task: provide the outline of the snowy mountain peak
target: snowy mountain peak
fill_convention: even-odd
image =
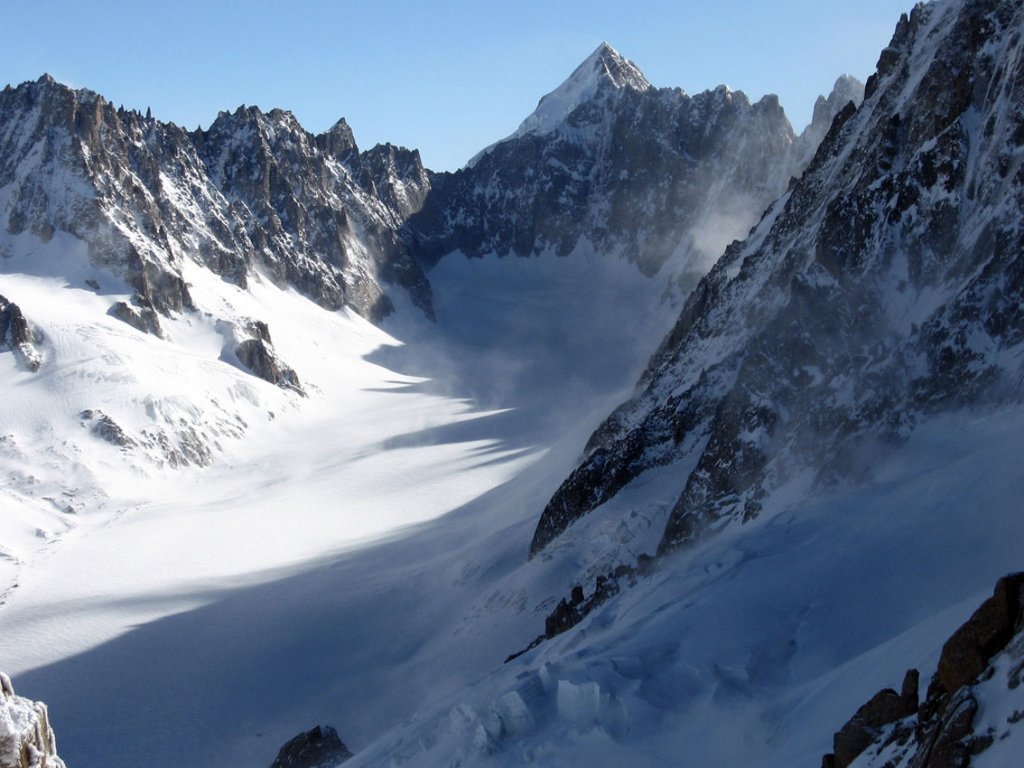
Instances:
[[[577,69],[573,76],[580,72],[585,74],[589,72],[591,77],[599,81],[603,80],[611,83],[617,88],[628,87],[643,91],[651,87],[650,83],[642,72],[630,61],[625,58],[606,42],[602,42],[588,58]]]
[[[530,133],[546,134],[557,128],[574,109],[590,100],[603,88],[630,89],[642,92],[652,88],[651,84],[639,69],[606,43],[602,43],[558,88],[541,98],[535,111],[522,122],[514,137]]]
[[[233,129],[239,129],[243,126],[250,125],[265,131],[273,128],[277,128],[298,133],[304,131],[290,111],[274,108],[265,113],[259,106],[242,104],[232,112],[221,111],[215,122]]]

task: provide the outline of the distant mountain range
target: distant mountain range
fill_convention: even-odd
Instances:
[[[812,125],[796,138],[775,96],[754,103],[723,87],[691,98],[678,89],[653,89],[637,68],[604,43],[507,139],[489,148],[460,172],[435,174],[423,168],[418,152],[383,144],[361,153],[344,119],[318,137],[306,132],[289,112],[248,107],[221,113],[208,130],[191,132],[114,105],[91,91],[66,88],[49,77],[4,90],[0,98],[0,188],[6,189],[1,215],[8,238],[27,231],[45,240],[60,230],[86,242],[90,262],[121,277],[135,291],[132,306],[120,313],[145,329],[158,333],[160,314],[196,309],[181,275],[181,261],[192,260],[242,287],[257,274],[297,289],[330,310],[345,306],[374,321],[392,312],[388,290],[403,289],[428,317],[432,312],[429,282],[422,270],[450,252],[530,255],[550,250],[563,255],[580,246],[628,258],[652,275],[678,250],[684,271],[705,269],[726,242],[742,235],[806,163],[832,117],[848,100],[859,101],[862,88],[850,78],[841,78],[832,96],[819,102]]]

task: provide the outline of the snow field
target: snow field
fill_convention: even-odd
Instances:
[[[0,657],[23,694],[47,701],[64,756],[72,763],[119,766],[268,765],[282,742],[318,721],[333,724],[357,754],[351,765],[631,765],[700,764],[816,765],[838,727],[879,688],[898,684],[906,668],[933,669],[942,640],[985,598],[998,575],[1019,568],[1021,478],[1011,457],[1020,456],[1024,411],[958,413],[920,425],[906,445],[885,456],[871,482],[808,500],[799,481],[772,494],[757,521],[677,554],[565,633],[505,665],[501,663],[543,631],[544,618],[576,583],[591,594],[594,577],[653,549],[690,466],[684,461],[648,472],[530,561],[525,558],[537,517],[598,421],[626,394],[659,338],[661,286],[578,253],[566,260],[447,260],[433,274],[439,322],[427,327],[402,304],[384,332],[347,313],[326,313],[300,297],[257,282],[247,294],[199,270],[187,276],[204,312],[166,323],[166,342],[139,334],[105,315],[110,296],[37,278],[6,276],[3,289],[47,335],[43,380],[4,365],[4,381],[25,391],[16,409],[4,410],[4,434],[15,434],[21,457],[4,454],[5,467],[37,465],[52,443],[60,448],[45,480],[60,490],[69,456],[78,458],[80,513],[42,547],[29,533],[0,613]],[[99,405],[133,435],[154,422],[145,400],[175,403],[195,424],[241,417],[246,425],[218,440],[210,467],[160,468],[153,454],[124,452],[91,436],[73,416],[88,404]],[[278,356],[297,371],[310,396],[285,392],[219,360],[224,342],[216,323],[266,319]],[[22,488],[18,514],[3,519],[12,531],[29,530],[35,515],[63,521]],[[60,442],[30,426],[53,423],[52,402],[67,410]]]

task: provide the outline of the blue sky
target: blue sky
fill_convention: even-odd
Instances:
[[[866,79],[900,16],[914,0],[779,0],[770,3],[745,0],[690,0],[685,2],[520,0],[516,3],[294,0],[290,3],[180,0],[176,3],[112,0],[89,3],[54,0],[4,0],[0,5],[0,84],[35,79],[45,71],[69,85],[94,89],[113,101],[192,128],[208,125],[221,110],[244,104],[290,109],[310,132],[320,132],[345,116],[363,149],[384,141],[419,148],[428,167],[439,170],[458,168],[481,148],[511,133],[545,93],[553,89],[604,39],[635,62],[655,86],[678,86],[693,94],[723,82],[755,99],[768,92],[777,92],[797,131],[808,122],[815,95],[829,90],[837,75],[847,72]]]

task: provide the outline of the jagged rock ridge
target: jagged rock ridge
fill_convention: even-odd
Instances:
[[[746,242],[734,244],[690,296],[678,321],[653,358],[632,399],[615,411],[589,440],[582,463],[557,491],[542,514],[530,551],[536,553],[575,520],[593,510],[649,468],[695,456],[696,468],[680,480],[681,493],[669,518],[660,548],[664,552],[729,524],[758,516],[765,494],[787,482],[799,482],[805,491],[869,471],[881,448],[898,443],[928,413],[986,400],[1020,399],[1019,349],[1024,336],[1024,61],[1021,37],[1024,9],[1010,0],[972,0],[921,5],[902,17],[869,82],[863,107],[843,109],[799,183],[772,206]]]
[[[331,310],[346,305],[373,321],[385,316],[392,306],[385,289],[389,284],[404,288],[425,312],[431,312],[428,282],[397,234],[398,225],[420,204],[429,184],[417,152],[385,145],[361,154],[344,120],[320,137],[305,132],[289,112],[245,107],[220,115],[207,131],[187,132],[180,127],[117,108],[93,91],[68,89],[46,76],[0,93],[0,190],[6,190],[0,220],[12,236],[28,231],[47,242],[58,230],[70,233],[87,244],[90,262],[124,278],[134,291],[133,305],[114,306],[111,313],[143,330],[159,334],[158,315],[195,308],[181,269],[184,260],[195,260],[242,287],[260,270],[282,285],[288,283]]]
[[[770,202],[785,190],[791,176],[800,174],[831,117],[851,99],[860,102],[852,77],[819,107],[815,129],[797,140],[776,96],[767,96],[753,105],[744,94],[722,87],[690,97],[678,88],[654,88],[638,69],[604,43],[561,86],[541,100],[537,108],[510,137],[484,150],[461,171],[431,175],[431,191],[421,211],[410,217],[406,235],[429,264],[456,250],[475,257],[490,254],[527,256],[550,250],[564,256],[580,246],[627,258],[650,276],[676,253],[684,270],[700,275],[730,240],[744,235]]]
[[[45,241],[64,231],[86,243],[91,263],[123,278],[134,292],[131,302],[114,301],[109,313],[144,332],[163,336],[160,315],[196,309],[182,266],[192,260],[244,288],[257,272],[298,290],[330,310],[348,306],[375,322],[392,311],[387,286],[402,287],[428,316],[433,316],[429,283],[418,262],[432,263],[448,252],[530,254],[549,247],[562,254],[589,242],[600,252],[626,256],[651,275],[677,250],[690,273],[699,275],[732,237],[742,235],[808,160],[833,113],[859,94],[857,83],[847,77],[817,107],[814,124],[796,138],[775,96],[754,103],[724,87],[691,97],[677,89],[654,89],[637,68],[604,43],[506,140],[482,152],[471,166],[454,174],[430,174],[416,152],[385,144],[361,153],[345,120],[316,137],[303,129],[290,112],[246,106],[220,114],[208,129],[191,131],[113,105],[95,92],[66,88],[47,76],[0,92],[0,189],[5,191],[0,219],[12,237],[28,232]]]

